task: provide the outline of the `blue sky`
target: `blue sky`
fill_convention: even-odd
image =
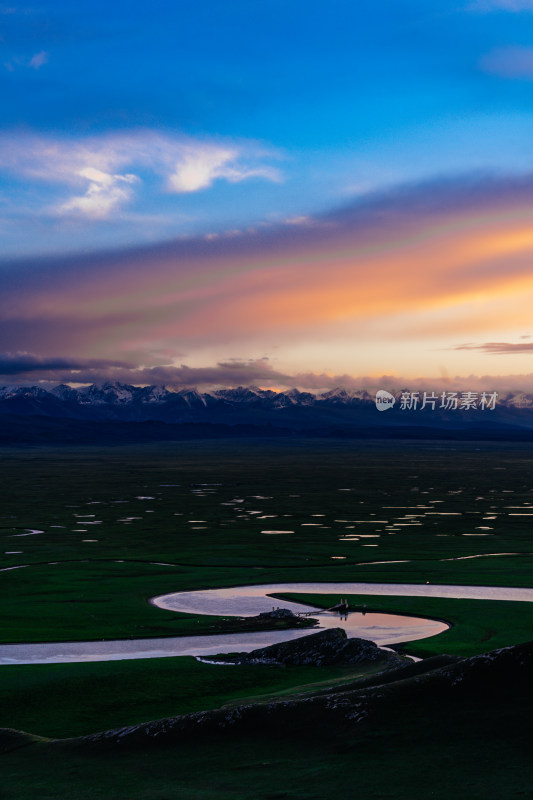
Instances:
[[[0,7],[1,62],[0,149],[0,234],[3,256],[35,255],[127,245],[259,225],[326,211],[366,193],[432,178],[473,172],[514,173],[528,170],[533,162],[533,112],[531,107],[533,3],[523,0],[354,3],[350,0],[225,2],[55,2]],[[186,151],[189,164],[204,170],[204,180],[185,187],[170,180]]]

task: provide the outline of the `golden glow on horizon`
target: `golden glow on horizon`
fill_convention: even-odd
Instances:
[[[188,259],[155,258],[141,268],[136,263],[129,273],[126,265],[110,263],[107,270],[67,275],[60,284],[13,294],[3,313],[3,319],[41,320],[43,341],[52,352],[61,345],[62,330],[70,324],[80,326],[79,338],[84,355],[107,357],[163,351],[184,353],[185,363],[195,363],[195,352],[211,363],[228,358],[271,353],[280,369],[368,375],[397,372],[414,375],[435,366],[435,350],[446,351],[447,370],[454,371],[479,369],[480,354],[475,351],[453,351],[463,341],[491,341],[528,332],[533,302],[533,213],[529,207],[498,214],[443,214],[439,220],[384,221],[383,229],[358,232],[311,229],[310,241],[276,242],[274,255],[258,243],[257,250],[227,254],[222,249]],[[523,355],[482,355],[485,372],[503,373]]]

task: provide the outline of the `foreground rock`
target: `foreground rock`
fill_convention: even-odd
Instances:
[[[226,654],[205,657],[201,660],[245,664],[318,665],[347,665],[381,663],[384,669],[396,668],[405,664],[405,659],[395,653],[384,650],[369,640],[357,638],[348,639],[344,629],[337,628],[318,632],[295,640],[279,643],[245,653]]]

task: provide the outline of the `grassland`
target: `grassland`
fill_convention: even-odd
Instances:
[[[148,597],[170,591],[276,581],[368,581],[533,586],[533,455],[529,445],[481,443],[227,442],[219,441],[112,448],[6,449],[1,453],[0,570],[0,642],[16,642],[139,637],[214,632],[223,620],[170,613],[149,605]],[[325,741],[320,728],[303,742],[262,737],[213,743],[199,754],[192,746],[110,757],[68,753],[42,742],[2,756],[7,798],[138,798],[293,798],[353,797],[354,772],[360,797],[506,798],[525,792],[532,775],[523,757],[523,733],[517,733],[520,709],[498,702],[484,712],[464,704],[450,720],[445,709],[416,709],[416,720],[399,709],[395,717],[363,732],[354,729]],[[262,697],[328,681],[348,680],[348,673],[266,669],[235,676],[236,667],[212,667],[181,658],[116,663],[2,667],[1,724],[53,736],[99,729],[216,705],[243,697]],[[533,619],[530,604],[385,597],[352,597],[353,605],[443,618],[453,623],[452,630],[407,648],[420,656],[444,651],[464,655],[533,638]],[[332,598],[313,596],[311,603],[329,605]],[[284,535],[268,534],[266,530],[293,531]]]
[[[420,700],[403,695],[387,707],[387,712],[366,723],[337,726],[326,725],[320,720],[295,730],[274,729],[237,732],[230,729],[216,737],[177,743],[161,741],[142,747],[101,749],[50,742],[19,741],[19,748],[1,755],[3,799],[8,800],[46,800],[104,798],[115,800],[268,800],[322,800],[326,797],[373,800],[411,800],[414,796],[423,800],[503,800],[531,796],[532,769],[530,752],[533,712],[532,693],[518,694],[511,685],[503,685],[481,703],[479,693],[462,693],[455,702],[437,696]]]
[[[190,633],[211,630],[216,621],[175,615],[147,605],[147,597],[168,591],[285,580],[356,580],[398,582],[438,582],[529,586],[533,572],[533,458],[528,445],[383,443],[287,442],[265,443],[205,442],[112,449],[35,449],[3,451],[0,461],[3,476],[0,535],[5,572],[0,572],[1,642],[104,638]],[[484,553],[516,553],[515,557],[476,557]],[[264,534],[262,530],[294,530],[284,536]]]
[[[432,655],[449,654],[463,657],[475,655],[495,649],[533,640],[533,603],[523,602],[470,600],[433,598],[348,595],[350,609],[357,610],[365,606],[367,611],[408,614],[446,620],[451,626],[448,630],[435,636],[402,645],[401,649],[411,655],[424,658]],[[337,596],[329,595],[287,594],[275,595],[298,602],[311,603],[323,608],[331,607]]]
[[[62,738],[87,734],[110,728],[136,724],[144,721],[215,708],[230,702],[259,699],[302,689],[309,691],[319,686],[333,686],[379,670],[380,664],[363,667],[285,667],[270,665],[260,665],[236,667],[201,663],[190,657],[169,658],[108,662],[10,666],[2,667],[0,690],[0,727],[12,727],[46,737]]]

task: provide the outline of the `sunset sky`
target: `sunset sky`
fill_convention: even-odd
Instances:
[[[0,5],[0,384],[120,382],[206,388],[243,385],[320,391],[338,386],[361,389],[396,388],[533,391],[533,0],[392,0],[361,4],[348,0],[209,0],[141,3],[51,0],[29,5]]]

